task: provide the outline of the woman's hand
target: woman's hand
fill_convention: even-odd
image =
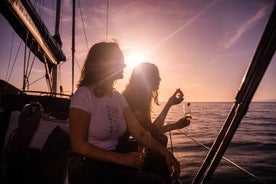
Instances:
[[[170,171],[171,176],[173,180],[177,180],[179,178],[180,174],[180,164],[171,152],[167,151],[167,153],[165,155],[166,161]]]
[[[177,89],[174,94],[170,97],[168,103],[171,105],[176,105],[180,103],[184,100],[184,95],[182,91],[180,90],[182,89]]]
[[[119,162],[124,162],[122,163],[118,163],[120,164],[131,167],[135,168],[139,170],[142,170],[144,166],[145,162],[145,157],[146,157],[145,153],[135,152],[131,152],[127,153],[122,153],[121,155],[121,159],[120,157]]]
[[[190,125],[190,120],[184,117],[180,119],[175,123],[175,129],[181,129]]]

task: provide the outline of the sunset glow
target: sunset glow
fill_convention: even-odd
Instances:
[[[92,1],[84,0],[76,9],[75,62],[73,91],[76,90],[84,60],[90,47],[97,42],[104,41],[108,38],[118,40],[125,59],[124,78],[117,81],[114,86],[118,91],[123,91],[128,81],[133,68],[142,62],[150,62],[158,66],[161,79],[159,90],[159,101],[166,101],[178,87],[185,93],[185,100],[192,101],[234,101],[245,73],[255,52],[275,2],[270,0],[239,0],[225,1],[217,0],[195,1],[184,1],[180,0],[170,1],[163,0],[157,1],[129,1],[125,0],[109,1],[108,13],[106,1]],[[24,49],[23,43],[18,50],[21,40],[4,17],[0,15],[1,39],[0,55],[1,59],[0,78],[9,82],[17,87],[22,88]],[[68,61],[62,63],[57,86],[63,85],[63,90],[71,94],[72,88],[72,10],[72,3],[68,1],[62,1],[63,8],[60,33],[62,42],[62,49]],[[274,56],[252,100],[259,101],[276,101],[276,57]],[[44,66],[42,62],[35,60],[33,67],[34,72],[30,75],[29,80],[31,85],[29,90],[35,90],[48,91],[45,78]],[[50,32],[54,35],[55,25],[55,12],[52,7],[56,4],[56,0],[50,0],[35,9],[48,10],[41,13],[41,17]],[[109,17],[108,22],[106,18],[107,12]]]
[[[131,70],[136,67],[136,66],[142,62],[145,62],[146,61],[146,57],[143,54],[136,51],[132,52],[128,55],[125,55],[125,59],[126,67],[127,67]]]

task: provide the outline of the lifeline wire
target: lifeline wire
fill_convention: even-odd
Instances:
[[[240,166],[229,159],[223,156],[222,158],[228,162],[242,171],[247,174],[263,183],[267,183],[266,182],[252,173],[245,169]],[[203,144],[198,141],[185,133],[183,132],[184,131],[178,130],[180,133],[191,139],[191,140],[205,148],[205,149],[210,150],[210,148]]]

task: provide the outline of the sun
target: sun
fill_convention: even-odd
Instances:
[[[131,69],[135,68],[135,67],[141,63],[146,61],[146,57],[142,54],[138,52],[131,52],[131,53],[125,56],[125,62],[127,67]]]

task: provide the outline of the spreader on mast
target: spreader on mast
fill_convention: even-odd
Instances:
[[[65,61],[66,58],[61,48],[61,44],[58,31],[60,29],[56,27],[56,33],[53,37],[49,32],[42,20],[29,0],[0,0],[0,10],[1,12],[16,32],[39,60],[45,64],[46,79],[51,93],[56,93],[56,74],[53,75],[53,68],[61,62],[59,61]],[[23,91],[25,87],[23,83]],[[59,26],[59,23],[56,24]]]

